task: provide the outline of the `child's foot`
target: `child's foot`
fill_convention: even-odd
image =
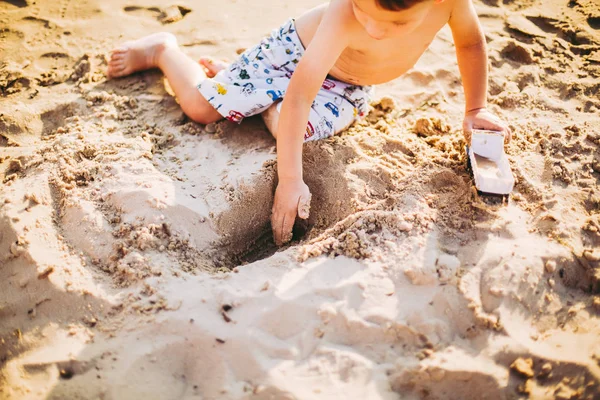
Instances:
[[[118,77],[125,76],[137,71],[144,70],[156,67],[161,53],[167,48],[173,46],[177,47],[177,40],[173,34],[165,32],[161,32],[144,37],[134,41],[129,41],[120,46],[112,51],[107,73],[109,77]]]
[[[217,73],[223,69],[227,68],[228,64],[223,61],[216,60],[210,57],[203,57],[198,60],[200,65],[204,67],[205,72],[208,78],[214,77]]]

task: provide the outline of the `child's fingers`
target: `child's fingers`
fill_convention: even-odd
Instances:
[[[274,213],[272,216],[272,223],[273,235],[275,244],[279,246],[285,243],[290,241],[292,237],[292,231],[293,225],[295,218],[295,210],[294,213],[285,214],[279,213]]]
[[[498,122],[488,119],[484,119],[486,120],[475,120],[471,125],[470,130],[477,129],[482,129],[495,131],[502,132],[506,131],[507,128],[500,122],[498,120]]]
[[[271,218],[271,222],[273,233],[273,238],[276,245],[281,245],[282,220],[282,218],[279,213],[273,211]]]
[[[292,239],[292,231],[295,218],[295,209],[292,213],[284,214],[282,220],[281,226],[281,230],[279,236],[279,245],[284,244],[288,242]]]
[[[490,128],[487,129],[489,129],[498,131],[502,131],[502,132],[506,131],[506,127],[499,123],[491,122],[489,124]]]
[[[511,141],[512,137],[512,132],[510,128],[506,127],[504,133],[505,131],[505,143],[509,143]]]
[[[308,197],[302,196],[300,197],[298,205],[298,216],[302,219],[306,219],[309,217],[310,209],[311,196],[310,193]]]

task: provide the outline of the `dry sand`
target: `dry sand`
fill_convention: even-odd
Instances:
[[[192,57],[204,55],[230,59],[286,19],[319,2],[220,1],[218,9],[210,2],[37,1],[15,0],[0,2],[0,362],[0,399],[503,399],[600,399],[600,188],[600,12],[597,0],[475,1],[488,38],[491,68],[489,107],[510,123],[515,136],[507,151],[517,182],[508,202],[479,198],[466,171],[461,128],[464,102],[449,29],[443,30],[414,69],[398,80],[377,88],[380,97],[368,118],[339,137],[305,145],[305,177],[313,193],[312,215],[290,246],[277,252],[269,232],[269,215],[274,187],[274,142],[257,117],[237,126],[224,122],[204,127],[187,121],[156,70],[108,82],[104,75],[107,52],[117,43],[161,30],[173,32]]]

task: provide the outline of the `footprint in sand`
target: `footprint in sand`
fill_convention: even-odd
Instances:
[[[141,17],[151,18],[159,21],[163,24],[167,24],[176,22],[184,18],[189,13],[193,10],[183,6],[173,5],[163,9],[156,7],[150,7],[130,6],[124,7],[124,12]]]

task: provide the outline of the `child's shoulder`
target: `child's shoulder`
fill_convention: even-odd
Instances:
[[[352,24],[357,23],[356,18],[354,14],[352,0],[331,0],[328,4],[323,10],[324,18],[337,20],[345,25],[351,26]]]
[[[340,39],[349,35],[354,31],[358,31],[360,26],[353,12],[352,0],[332,0],[328,3],[324,3],[307,11],[295,19],[295,22],[301,39],[303,43],[310,41],[319,27],[323,25],[327,27],[327,30],[334,32],[339,35]]]
[[[323,14],[321,19],[321,23],[332,24],[336,27],[340,34],[352,36],[355,33],[362,33],[362,27],[355,15],[353,7],[353,0],[331,0],[323,10]]]

